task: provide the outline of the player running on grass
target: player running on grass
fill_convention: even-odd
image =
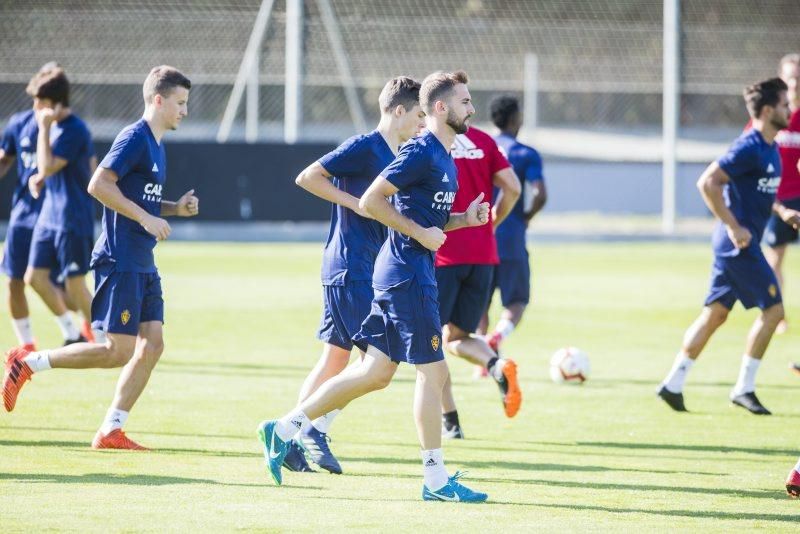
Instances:
[[[33,374],[53,368],[106,368],[123,367],[112,404],[92,443],[92,448],[145,449],[125,436],[122,429],[130,411],[144,388],[163,350],[163,303],[160,278],[154,262],[153,250],[157,241],[166,239],[172,231],[164,216],[190,217],[198,213],[199,201],[190,190],[176,202],[163,201],[161,195],[166,176],[166,159],[162,139],[167,130],[175,130],[187,113],[187,104],[191,82],[173,67],[161,66],[151,70],[143,85],[145,109],[143,118],[122,130],[90,181],[89,192],[103,204],[103,232],[95,246],[92,261],[96,279],[96,293],[92,303],[93,326],[107,333],[107,343],[78,343],[58,349],[34,352],[19,347],[8,352],[3,383],[3,399],[7,412],[14,409],[20,390]]]
[[[731,402],[757,415],[770,415],[755,394],[755,376],[776,327],[784,316],[781,294],[775,274],[765,258],[759,245],[768,219],[774,209],[788,224],[800,223],[800,213],[783,206],[774,199],[781,179],[781,162],[775,139],[778,131],[786,127],[789,113],[786,83],[777,77],[748,87],[743,92],[753,127],[736,140],[725,155],[708,167],[698,181],[698,187],[708,207],[718,219],[712,239],[714,258],[710,289],[702,312],[685,334],[682,347],[657,394],[675,411],[686,411],[682,392],[687,373],[715,331],[724,323],[737,299],[746,308],[759,307],[761,311],[748,335],[738,379],[730,395]]]
[[[305,169],[296,179],[297,184],[317,196],[333,203],[329,235],[324,249],[322,266],[323,312],[317,337],[325,343],[321,357],[304,382],[299,394],[298,402],[304,401],[326,380],[338,374],[347,366],[353,346],[352,339],[369,313],[373,297],[372,276],[375,259],[387,236],[386,227],[368,216],[358,205],[359,198],[371,183],[395,158],[399,147],[424,127],[424,114],[418,105],[420,83],[408,77],[398,77],[387,82],[378,98],[381,116],[378,126],[371,133],[352,137]],[[309,471],[301,446],[315,463],[329,472],[341,474],[341,466],[330,450],[327,437],[328,430],[339,410],[335,409],[306,424],[292,442],[283,466],[293,471]]]
[[[500,389],[504,410],[507,417],[514,417],[520,408],[522,399],[517,377],[517,365],[513,360],[499,357],[489,346],[483,336],[473,336],[489,301],[496,264],[499,262],[493,226],[505,219],[519,197],[520,191],[519,181],[494,140],[486,133],[471,126],[466,133],[457,135],[451,153],[457,165],[459,187],[452,209],[462,212],[480,192],[487,199],[492,199],[494,187],[498,187],[500,192],[491,213],[490,224],[450,232],[446,241],[436,252],[436,274],[439,298],[440,319],[444,325],[443,342],[448,352],[478,365],[494,378]],[[442,433],[446,438],[464,438],[453,394],[451,380],[448,376],[443,392],[442,419]]]
[[[347,368],[321,385],[312,395],[279,419],[263,421],[257,429],[269,472],[278,485],[282,482],[281,466],[289,448],[289,442],[307,422],[333,410],[342,408],[354,399],[389,385],[400,361],[416,365],[417,377],[414,404],[414,413],[422,454],[424,482],[422,498],[428,500],[475,502],[485,501],[488,495],[472,491],[458,482],[460,472],[449,478],[444,465],[441,446],[440,411],[442,391],[448,372],[442,349],[433,254],[447,238],[443,231],[488,223],[489,207],[481,195],[472,202],[464,213],[450,213],[458,185],[455,165],[449,153],[456,134],[465,132],[473,109],[464,72],[449,73],[437,72],[424,79],[420,92],[420,104],[426,115],[427,132],[404,145],[397,157],[371,184],[360,200],[359,207],[390,228],[388,238],[378,254],[373,275],[374,298],[371,312],[353,339],[355,345],[366,352],[362,363]]]

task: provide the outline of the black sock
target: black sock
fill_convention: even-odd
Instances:
[[[445,429],[450,430],[456,426],[460,426],[458,414],[457,410],[456,410],[443,414],[443,418]]]
[[[499,359],[498,357],[492,357],[494,358],[490,359],[486,366],[487,370],[491,373],[492,370],[495,365]]]

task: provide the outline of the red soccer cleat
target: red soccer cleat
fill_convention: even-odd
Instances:
[[[88,342],[93,343],[95,342],[95,338],[92,331],[90,322],[84,319],[82,325],[80,332],[81,336]]]
[[[143,451],[149,451],[150,449],[140,445],[129,438],[125,434],[121,429],[115,429],[105,436],[99,429],[92,442],[91,447],[94,449],[117,449]]]
[[[16,347],[6,353],[5,372],[3,382],[3,398],[5,409],[9,412],[13,411],[19,393],[26,382],[31,379],[32,373],[31,369],[23,360],[30,352],[22,347]]]
[[[786,481],[786,490],[788,495],[793,498],[797,498],[800,497],[800,473],[792,468]]]

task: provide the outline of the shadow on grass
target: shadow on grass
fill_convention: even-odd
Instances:
[[[672,444],[648,443],[607,442],[599,441],[580,441],[571,444],[578,447],[590,447],[620,449],[647,450],[672,450],[698,452],[731,453],[738,453],[751,454],[765,456],[796,456],[797,450],[767,448],[743,447],[735,447],[719,445],[694,445]],[[554,445],[570,445],[567,443],[551,443]]]
[[[33,473],[0,473],[0,480],[34,483],[81,484],[102,484],[148,486],[160,486],[186,484],[192,484],[215,485],[235,487],[273,487],[269,483],[262,484],[234,483],[220,482],[215,480],[172,476],[127,474],[95,473],[89,473],[77,475]],[[323,489],[306,487],[303,489]]]
[[[537,504],[536,507],[555,509],[602,512],[624,514],[641,514],[674,517],[706,518],[724,520],[738,520],[771,521],[795,523],[799,520],[797,515],[781,514],[738,513],[711,511],[673,510],[663,510],[628,508],[618,508],[589,505],[563,504]]]
[[[659,380],[632,379],[620,378],[622,379],[604,378],[592,378],[585,384],[587,389],[594,384],[602,384],[604,387],[620,385],[629,385],[652,386],[654,393],[659,384]],[[692,381],[691,385],[688,389],[699,388],[732,388],[735,382],[712,382],[708,381],[704,382],[698,382]],[[759,383],[758,388],[766,390],[774,389],[775,390],[791,390],[796,391],[798,386],[789,384],[779,384]]]
[[[206,449],[172,448],[158,448],[145,452],[137,452],[125,451],[134,454],[165,454],[188,455],[196,455],[218,457],[255,458],[262,458],[261,454],[255,452],[225,451]],[[89,442],[77,441],[59,441],[55,440],[37,441],[15,440],[0,440],[0,446],[29,447],[49,447],[76,448],[96,453],[107,453],[111,452],[115,453],[118,451],[105,450],[99,451],[91,449]]]

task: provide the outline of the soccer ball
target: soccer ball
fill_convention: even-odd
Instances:
[[[557,383],[568,383],[581,384],[588,379],[590,372],[590,364],[588,356],[584,352],[577,348],[573,347],[564,347],[555,352],[550,361],[550,375],[552,380]]]

